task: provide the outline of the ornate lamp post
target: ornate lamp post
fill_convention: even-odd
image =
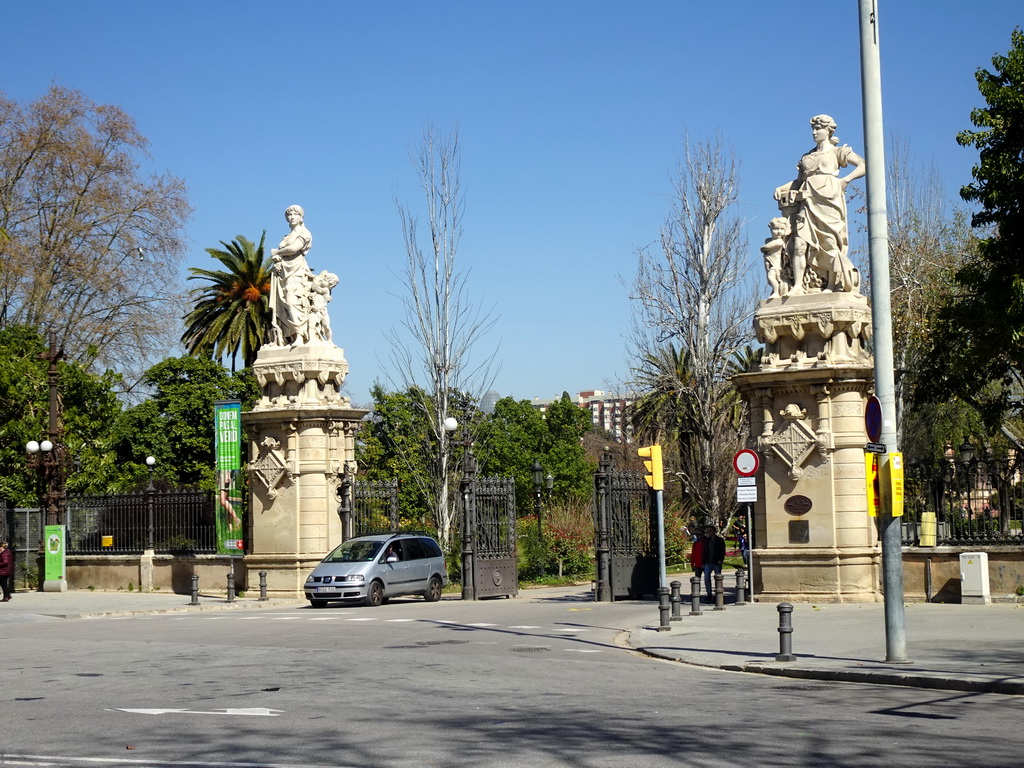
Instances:
[[[151,456],[147,456],[145,462],[148,468],[148,484],[146,490],[147,522],[147,549],[154,550],[155,546],[154,490],[153,477],[153,472],[156,461],[155,457]]]
[[[543,544],[542,503],[541,498],[543,485],[545,477],[543,468],[538,459],[535,459],[532,468],[532,473],[535,501],[535,512],[537,520],[537,536],[538,552],[540,559],[540,577],[546,576],[545,554]]]

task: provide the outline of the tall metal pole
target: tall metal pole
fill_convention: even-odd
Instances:
[[[895,387],[886,202],[886,185],[882,109],[877,0],[859,0],[863,115],[867,172],[866,177],[873,333],[875,393],[881,403],[882,415],[881,441],[889,451],[898,451],[896,425]],[[887,502],[877,517],[882,548],[883,583],[886,642],[886,662],[907,663],[904,615],[904,596],[902,562],[901,527]],[[880,472],[889,460],[888,453],[880,456]]]

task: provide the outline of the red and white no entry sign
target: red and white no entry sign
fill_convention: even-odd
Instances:
[[[734,468],[737,473],[742,476],[751,476],[757,473],[760,463],[759,457],[755,451],[748,449],[742,449],[734,455]]]

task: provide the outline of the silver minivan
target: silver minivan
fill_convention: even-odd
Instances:
[[[437,542],[431,537],[419,534],[382,534],[356,537],[345,542],[325,557],[307,578],[304,588],[305,596],[314,608],[324,607],[330,601],[363,601],[370,606],[378,606],[393,596],[421,594],[427,602],[438,601],[447,580],[444,556]]]

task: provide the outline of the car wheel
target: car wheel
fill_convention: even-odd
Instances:
[[[327,604],[327,600],[317,599],[310,599],[311,606],[314,608],[324,608]]]
[[[379,581],[375,581],[370,584],[366,599],[366,605],[369,606],[376,607],[382,605],[384,601],[384,589],[383,584]]]
[[[425,601],[430,602],[438,602],[441,598],[443,585],[440,578],[436,576],[433,576],[428,583],[428,587],[423,596]]]

